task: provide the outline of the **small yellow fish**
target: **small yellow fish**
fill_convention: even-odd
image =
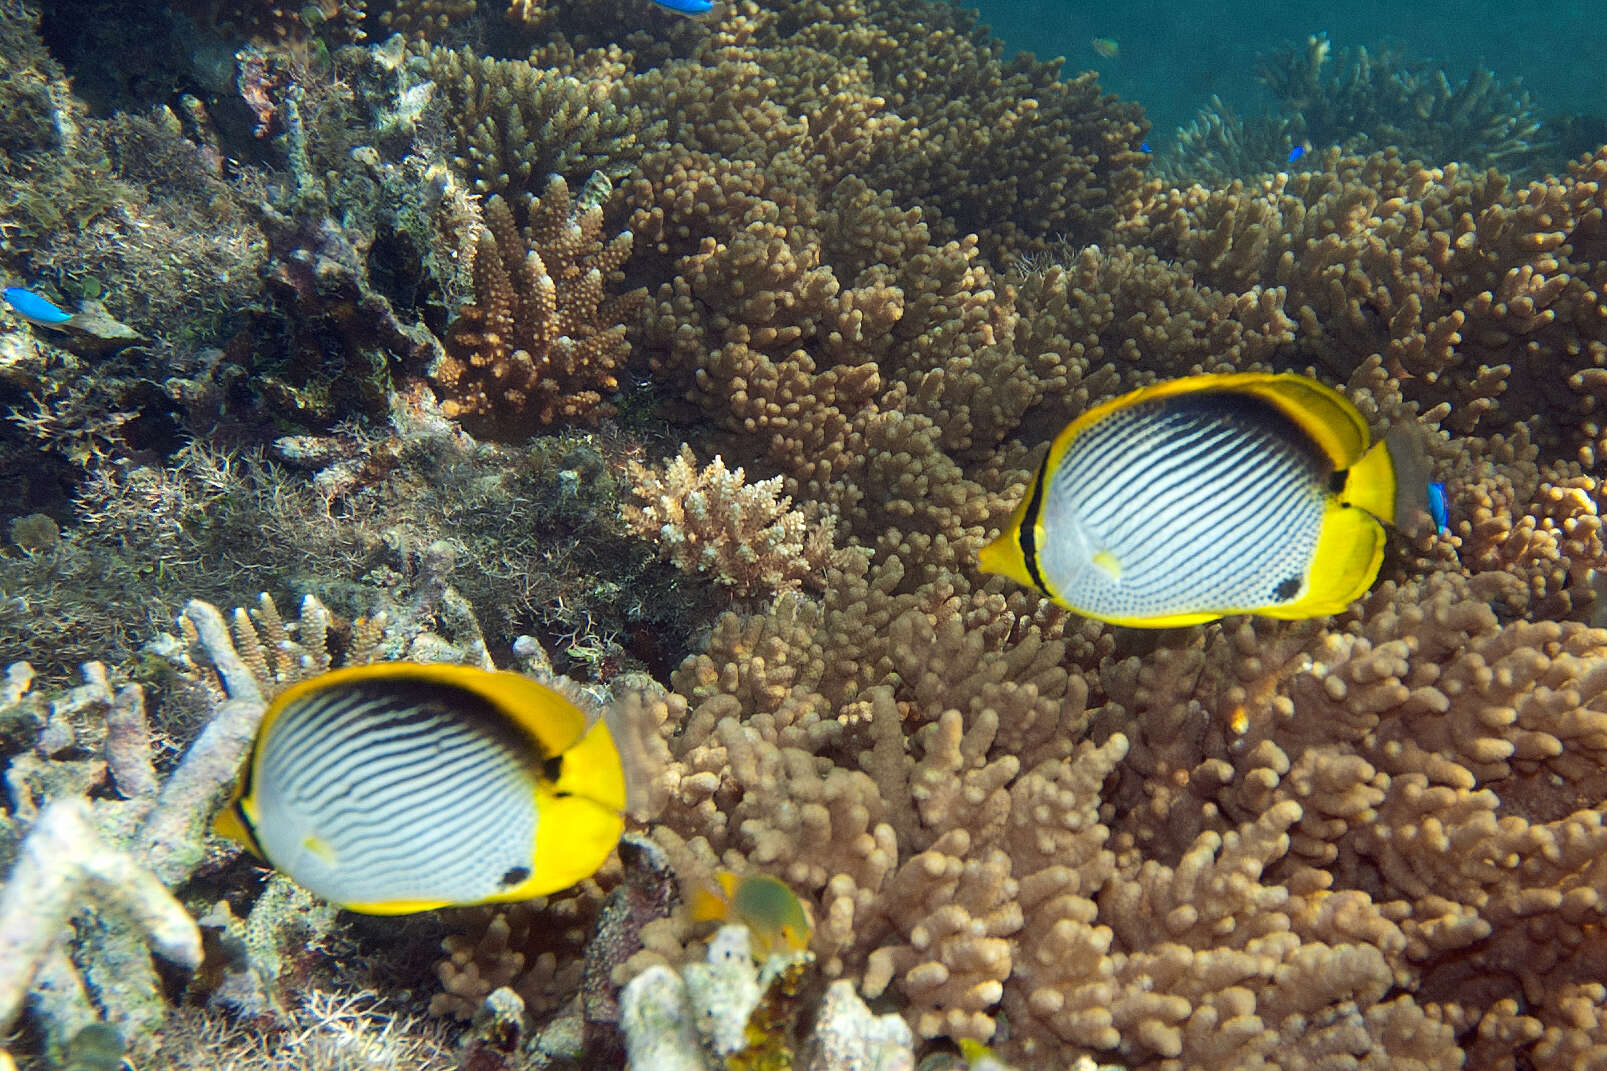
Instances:
[[[1103,58],[1114,59],[1119,56],[1120,48],[1117,40],[1109,37],[1096,37],[1091,40],[1090,44],[1093,51]]]
[[[236,793],[215,822],[218,832],[237,840],[311,892],[348,909],[374,914],[402,914],[452,905],[521,900],[566,888],[597,871],[624,831],[625,777],[610,731],[553,690],[519,675],[464,666],[397,663],[337,669],[288,688],[268,707]]]
[[[1407,435],[1372,444],[1366,422],[1349,400],[1320,382],[1293,374],[1204,374],[1152,385],[1090,409],[1059,433],[1023,499],[999,536],[980,552],[980,568],[1037,588],[1077,613],[1114,624],[1141,627],[1171,627],[1207,622],[1234,612],[1281,618],[1307,618],[1340,612],[1370,587],[1381,565],[1385,536],[1381,521],[1394,524],[1424,487]]]
[[[762,960],[781,950],[802,951],[808,947],[812,929],[803,905],[788,885],[775,877],[763,874],[740,876],[724,869],[715,873],[718,891],[704,887],[695,888],[690,898],[690,909],[694,921],[715,921],[744,924],[748,929],[756,957]]]

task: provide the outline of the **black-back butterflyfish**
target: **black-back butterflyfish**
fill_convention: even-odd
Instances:
[[[1290,374],[1239,373],[1199,375],[1151,385],[1090,409],[1061,431],[1001,535],[980,551],[980,568],[1035,587],[1078,614],[1125,626],[1170,627],[1206,622],[1234,612],[1301,619],[1340,612],[1372,585],[1381,564],[1386,535],[1380,522],[1393,523],[1416,478],[1396,470],[1414,465],[1408,440],[1373,441],[1359,411],[1337,391],[1308,377]]]
[[[399,914],[455,905],[526,899],[565,888],[596,872],[624,831],[625,775],[609,730],[552,689],[516,674],[454,665],[385,663],[336,670],[295,685],[278,696],[266,711],[240,784],[215,825],[308,890],[347,909],[376,914]]]

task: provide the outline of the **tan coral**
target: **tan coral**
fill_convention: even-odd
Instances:
[[[611,410],[603,397],[617,386],[615,372],[630,351],[625,328],[644,296],[642,290],[610,295],[633,248],[629,230],[605,240],[600,196],[590,188],[573,200],[562,177],[553,177],[540,199],[526,199],[527,227],[517,227],[513,207],[499,196],[485,203],[486,225],[473,252],[474,302],[465,306],[447,334],[446,352],[429,374],[444,397],[442,411],[479,433],[519,438],[553,422],[591,422]]]
[[[804,584],[816,586],[839,552],[833,545],[831,524],[820,521],[812,522],[780,492],[781,477],[747,484],[742,469],[728,470],[719,457],[700,469],[691,447],[683,446],[679,456],[654,469],[632,461],[627,470],[642,505],[626,504],[621,511],[626,524],[639,535],[657,544],[659,554],[688,572],[706,574],[741,596],[794,589]]]
[[[426,54],[426,69],[445,100],[456,152],[452,160],[476,193],[514,198],[542,193],[541,186],[552,173],[579,184],[598,171],[615,182],[632,173],[645,141],[657,141],[656,131],[644,131],[640,112],[629,105],[625,91],[616,79],[587,78],[539,67],[525,60],[495,60],[468,51],[436,47]],[[424,15],[424,21],[401,31],[411,35],[431,36],[431,27],[457,16],[448,2],[435,0],[439,12]],[[407,18],[428,5],[416,3],[397,12]]]

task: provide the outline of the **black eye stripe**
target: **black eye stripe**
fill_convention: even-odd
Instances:
[[[1051,594],[1040,572],[1036,535],[1037,521],[1042,508],[1047,476],[1047,455],[1032,482],[1032,491],[1019,528],[1018,536],[1025,567],[1034,585],[1045,594]]]

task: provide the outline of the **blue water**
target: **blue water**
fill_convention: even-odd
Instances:
[[[1154,126],[1158,146],[1215,94],[1242,114],[1259,111],[1266,97],[1256,81],[1257,55],[1325,30],[1334,48],[1396,44],[1415,57],[1437,61],[1454,83],[1465,78],[1476,63],[1491,69],[1502,83],[1518,77],[1533,97],[1537,116],[1563,113],[1607,116],[1607,13],[1601,3],[1582,0],[1542,0],[1538,3],[1449,2],[1271,3],[1230,0],[1085,5],[1063,0],[980,0],[980,16],[1005,43],[1007,56],[1018,50],[1032,51],[1041,59],[1066,56],[1066,73],[1096,69],[1106,90],[1143,104]],[[1095,38],[1113,38],[1120,46],[1115,58],[1099,56],[1089,44]]]

